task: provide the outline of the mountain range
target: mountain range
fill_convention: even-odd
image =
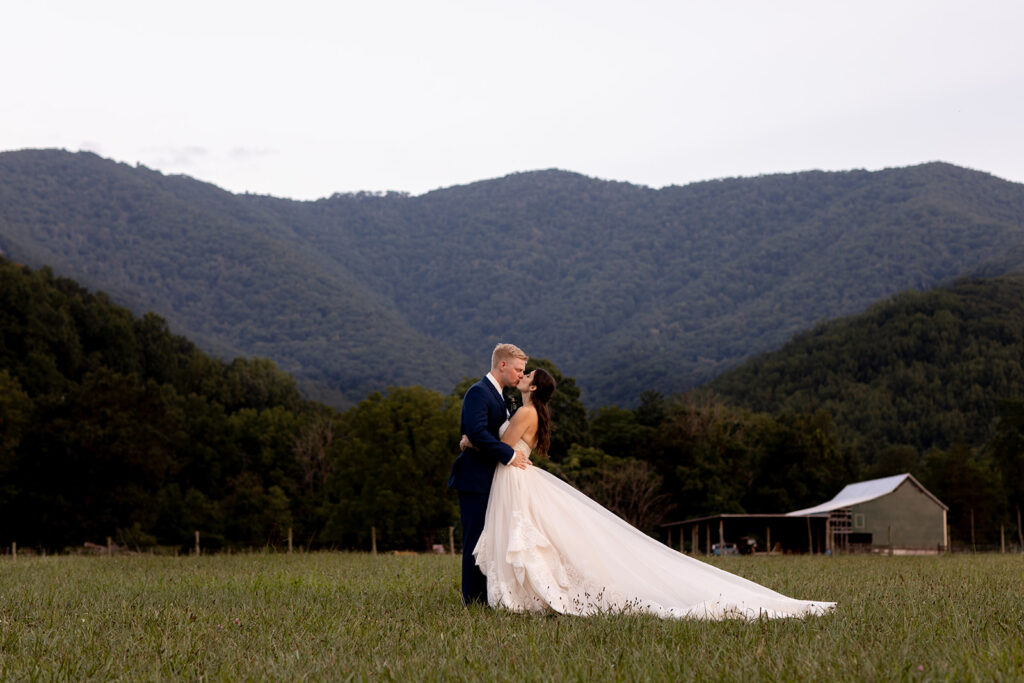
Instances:
[[[356,193],[307,202],[229,192],[185,176],[171,176],[81,153],[52,149],[0,153],[0,253],[33,267],[48,266],[140,313],[151,310],[166,318],[172,330],[220,357],[265,355],[296,376],[307,395],[342,407],[389,385],[419,384],[447,392],[465,376],[481,375],[496,341],[514,341],[533,356],[549,358],[578,382],[586,405],[634,404],[645,389],[676,393],[693,387],[827,319],[855,313],[900,291],[928,289],[967,275],[994,276],[1021,270],[1024,263],[1024,186],[942,162],[880,171],[814,172],[719,180],[655,189],[554,170],[521,173],[420,195]]]

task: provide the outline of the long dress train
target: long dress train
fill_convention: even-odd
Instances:
[[[603,612],[632,611],[650,613],[665,618],[696,618],[701,619],[802,617],[830,612],[836,603],[792,599],[760,585],[680,553],[641,532],[582,493],[540,468],[530,467],[525,470],[498,465],[494,475],[483,532],[473,552],[477,564],[487,578],[488,604],[516,611],[554,611],[565,614],[588,615]],[[521,440],[515,448],[528,454],[532,449]]]

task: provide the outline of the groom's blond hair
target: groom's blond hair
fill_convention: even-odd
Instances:
[[[506,343],[498,343],[492,352],[491,365],[492,368],[497,368],[502,361],[509,361],[513,359],[520,359],[527,361],[528,357],[520,348],[512,344]]]

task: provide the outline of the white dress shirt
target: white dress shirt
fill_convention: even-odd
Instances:
[[[488,372],[486,376],[498,392],[500,396],[504,399],[504,397],[502,389],[496,378],[489,372]],[[506,418],[510,418],[510,413],[506,404]]]
[[[495,377],[489,372],[488,372],[486,376],[488,380],[492,383],[499,395],[504,399],[503,391],[501,386]],[[506,405],[506,417],[508,418],[510,414]]]

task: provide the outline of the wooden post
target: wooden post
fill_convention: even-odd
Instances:
[[[1016,505],[1017,519],[1017,526],[1019,546],[1018,552],[1024,553],[1024,531],[1021,526],[1021,510],[1020,505]]]
[[[718,534],[720,554],[723,555],[725,551],[724,546],[724,520],[720,518],[719,523],[719,527]]]
[[[771,537],[770,530],[770,526],[766,528],[766,535],[767,553],[770,555],[772,552]]]
[[[371,530],[371,553],[376,556],[377,553],[376,538],[376,527],[372,525]]]
[[[1006,550],[1005,545],[1005,525],[1001,525],[1000,529],[1001,537],[1001,554],[1005,554]]]
[[[808,536],[808,553],[813,555],[813,539],[810,518],[809,516],[805,516]]]
[[[668,547],[672,548],[672,527],[666,527],[667,531],[667,543]]]
[[[691,528],[691,555],[696,556],[699,552],[699,525],[694,524]]]
[[[288,532],[288,553],[291,554],[293,550],[293,531],[292,527],[289,527]]]
[[[112,554],[112,538],[109,536],[106,537],[107,543],[107,553],[108,557],[113,555]]]
[[[195,553],[198,557],[201,553],[200,544],[200,533],[197,529],[195,532]]]
[[[450,525],[449,530],[449,546],[451,554],[455,555],[454,542],[454,527]]]
[[[826,554],[832,554],[832,545],[831,522],[830,518],[826,518],[825,531],[825,541],[824,545]]]

